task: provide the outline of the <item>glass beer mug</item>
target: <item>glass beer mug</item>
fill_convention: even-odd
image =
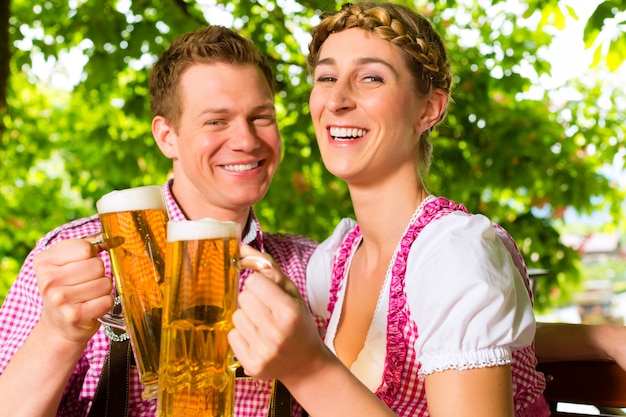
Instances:
[[[236,264],[239,254],[240,226],[236,223],[205,219],[191,221],[169,221],[167,227],[167,243],[164,297],[164,313],[162,327],[157,417],[209,416],[232,417],[234,410],[234,386],[236,365],[226,336],[232,327],[232,315],[237,307],[239,273]]]
[[[145,186],[122,190],[117,190],[103,196],[96,204],[102,225],[104,238],[111,260],[116,289],[121,302],[123,317],[105,316],[99,321],[127,331],[144,389],[142,395],[144,399],[157,398],[162,309],[163,305],[161,286],[164,282],[167,213],[160,186]]]

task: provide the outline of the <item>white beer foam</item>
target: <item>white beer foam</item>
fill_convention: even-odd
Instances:
[[[209,217],[196,220],[169,221],[167,227],[167,242],[195,240],[223,238],[239,238],[240,232],[240,227],[238,223],[230,221],[220,221]]]
[[[121,190],[115,190],[101,197],[96,203],[97,210],[99,214],[137,210],[149,210],[153,209],[162,210],[167,210],[161,192],[161,186],[157,185],[151,185],[149,186],[143,186]]]

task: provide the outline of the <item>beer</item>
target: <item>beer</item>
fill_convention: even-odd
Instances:
[[[210,218],[195,221],[169,222],[167,228],[167,243],[164,300],[164,316],[162,327],[157,415],[163,417],[181,417],[200,416],[231,417],[234,411],[234,372],[236,367],[227,338],[228,333],[232,327],[232,315],[237,307],[239,273],[233,264],[239,255],[239,225],[232,222],[220,222]]]
[[[103,229],[104,238],[110,255],[117,290],[121,300],[125,323],[144,389],[143,399],[156,398],[157,392],[161,329],[162,303],[162,286],[164,281],[167,213],[159,186],[148,186],[110,192],[96,202]]]

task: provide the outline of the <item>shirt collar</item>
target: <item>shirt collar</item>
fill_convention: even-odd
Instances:
[[[261,251],[264,251],[263,236],[260,224],[255,214],[253,209],[251,209],[247,224],[245,228],[243,238],[241,243],[250,245]],[[177,221],[186,220],[186,218],[172,193],[171,189],[173,182],[173,178],[171,178],[163,185],[162,190],[163,197],[165,202],[170,220]]]

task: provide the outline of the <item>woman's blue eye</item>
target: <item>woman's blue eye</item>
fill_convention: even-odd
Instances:
[[[382,77],[373,75],[369,76],[367,76],[363,78],[364,81],[369,83],[372,82],[382,82],[384,81]]]

